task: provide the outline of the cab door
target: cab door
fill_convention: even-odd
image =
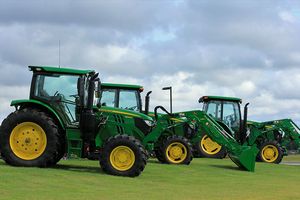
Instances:
[[[78,126],[78,119],[76,116],[76,103],[75,101],[78,96],[78,92],[77,87],[78,76],[71,75],[57,74],[36,74],[33,79],[34,83],[31,94],[31,99],[36,99],[45,103],[55,110],[64,121],[67,126]]]

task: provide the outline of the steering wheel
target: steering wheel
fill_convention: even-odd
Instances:
[[[60,91],[56,91],[53,96],[56,98],[53,98],[59,101],[63,101],[65,98],[66,97],[62,94],[58,92]]]
[[[69,95],[69,97],[71,97],[75,98],[75,99],[79,97],[79,95],[77,94],[73,94],[75,95]]]
[[[56,91],[53,96],[58,96],[60,94],[58,93],[60,92]]]
[[[154,110],[155,119],[157,120],[158,119],[158,115],[157,110],[160,109],[169,115],[170,117],[174,117],[175,115],[169,112],[162,106],[156,106]]]

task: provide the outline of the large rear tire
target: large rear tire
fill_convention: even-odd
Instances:
[[[257,160],[262,162],[279,164],[282,161],[284,153],[282,152],[284,152],[280,145],[277,141],[268,141],[259,146],[259,153],[257,157]]]
[[[109,138],[107,142],[106,142],[100,155],[100,164],[104,172],[114,175],[121,176],[125,176],[134,177],[139,175],[144,169],[147,162],[147,153],[143,146],[138,140],[131,136],[125,135],[116,135],[116,136]]]
[[[165,138],[161,147],[158,153],[161,157],[158,157],[158,161],[169,164],[184,164],[189,165],[193,158],[192,153],[192,149],[191,145],[188,140],[184,137],[176,135],[172,135]]]
[[[59,129],[54,120],[50,118],[47,114],[41,111],[34,109],[27,108],[11,113],[2,123],[0,130],[0,149],[3,158],[8,164],[16,166],[37,167],[47,167],[55,164],[58,160],[59,149],[61,148],[59,138]]]
[[[212,140],[208,135],[204,134],[203,134],[199,141],[195,143],[193,147],[194,152],[193,152],[195,157],[215,158],[219,159],[223,159],[226,155],[227,153],[225,148]]]
[[[59,141],[58,145],[58,149],[55,159],[52,161],[55,161],[48,166],[51,166],[55,165],[65,156],[66,152],[67,145],[66,142],[67,140],[64,134],[60,133]]]

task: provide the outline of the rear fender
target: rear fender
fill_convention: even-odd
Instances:
[[[27,108],[29,107],[32,108],[37,108],[41,109],[46,112],[50,114],[53,118],[57,120],[63,129],[65,130],[65,126],[63,122],[56,111],[54,110],[48,105],[42,102],[35,100],[14,100],[11,102],[11,106],[13,106],[17,109],[16,110]]]

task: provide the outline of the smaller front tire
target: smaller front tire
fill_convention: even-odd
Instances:
[[[159,160],[169,164],[184,164],[189,165],[193,158],[192,153],[192,149],[191,145],[186,138],[176,135],[171,135],[173,136],[168,136],[163,142],[161,149],[161,152],[159,152],[162,156],[161,160],[160,158]]]
[[[260,144],[260,150],[258,155],[257,160],[262,162],[279,164],[282,161],[283,157],[283,149],[282,149],[277,141],[266,141],[268,142],[264,142],[261,146]]]
[[[146,151],[142,145],[138,140],[131,136],[125,135],[116,135],[116,136],[109,138],[105,144],[102,152],[100,156],[100,164],[104,172],[113,175],[134,177],[139,175],[144,169],[147,162],[147,155]]]

